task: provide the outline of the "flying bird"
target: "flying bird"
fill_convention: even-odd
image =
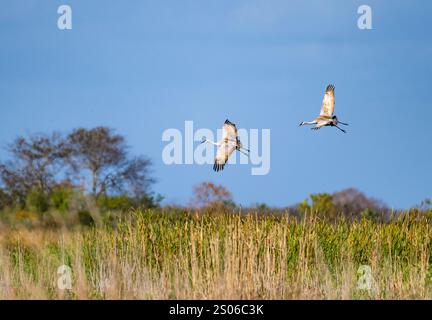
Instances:
[[[238,136],[237,129],[235,124],[226,119],[223,127],[222,138],[220,142],[215,142],[205,139],[201,143],[209,143],[218,146],[217,152],[214,163],[213,170],[217,172],[224,169],[225,164],[227,163],[228,159],[232,153],[236,150],[242,153],[247,155],[250,151],[249,149],[243,148],[242,144]]]
[[[348,124],[339,121],[336,115],[333,115],[334,111],[335,98],[334,97],[335,85],[329,84],[326,89],[322,104],[320,115],[316,119],[312,121],[304,121],[300,123],[300,126],[307,125],[314,125],[316,126],[310,129],[317,130],[324,126],[333,126],[337,128],[346,134],[346,131],[338,126],[338,124],[346,125],[347,126]]]

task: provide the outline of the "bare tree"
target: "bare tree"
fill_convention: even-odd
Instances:
[[[193,191],[194,193],[194,198],[191,204],[195,206],[202,207],[216,207],[221,206],[225,204],[231,204],[233,200],[230,192],[226,188],[221,185],[216,185],[211,182],[204,182],[194,187]]]
[[[391,213],[387,206],[381,201],[374,198],[368,197],[361,192],[353,188],[349,188],[338,192],[335,192],[332,196],[333,202],[338,212],[342,212],[346,217],[355,218],[368,217],[377,220],[384,221],[390,219]]]
[[[91,192],[95,198],[114,192],[121,192],[136,196],[140,196],[148,193],[150,185],[155,181],[150,176],[150,168],[151,164],[150,160],[144,157],[130,157],[127,151],[128,147],[123,136],[114,133],[113,129],[106,127],[97,127],[92,129],[79,128],[74,130],[68,137],[68,144],[72,151],[71,156],[71,163],[76,173],[82,173],[82,169],[86,170],[90,173],[91,185]]]
[[[65,161],[68,157],[70,152],[63,138],[57,133],[50,135],[46,135],[40,134],[27,137],[20,136],[9,146],[8,150],[12,157],[12,160],[0,164],[0,179],[2,184],[9,193],[12,198],[17,199],[22,202],[31,189],[36,189],[43,194],[47,194],[56,183],[56,177],[61,174],[62,170],[65,166]]]
[[[357,213],[362,211],[366,209],[381,211],[386,208],[385,204],[378,200],[373,198],[368,197],[361,192],[353,188],[349,188],[338,192],[335,192],[332,196],[333,202],[337,207],[340,211],[348,213]]]

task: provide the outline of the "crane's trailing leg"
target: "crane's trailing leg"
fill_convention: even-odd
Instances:
[[[241,147],[237,146],[237,150],[241,152],[242,150],[243,152],[241,153],[247,154],[244,152],[250,153],[250,150],[241,146],[239,146]],[[228,141],[229,141],[233,142],[237,144],[239,142],[236,140],[229,139]]]
[[[336,125],[334,125],[334,126],[343,132],[345,133],[347,132],[343,129],[342,129]]]
[[[239,152],[244,154],[248,156],[249,156],[249,153],[244,151],[240,149],[238,149]]]

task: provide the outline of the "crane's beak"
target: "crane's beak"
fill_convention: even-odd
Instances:
[[[201,144],[205,143],[206,141],[206,139],[203,139],[201,142]]]

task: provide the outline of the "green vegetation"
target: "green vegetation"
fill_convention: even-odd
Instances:
[[[354,221],[320,219],[319,215],[309,214],[300,219],[281,213],[260,215],[252,212],[245,214],[216,212],[206,213],[201,210],[161,209],[149,209],[142,211],[132,211],[122,217],[114,227],[110,225],[64,229],[19,228],[12,229],[4,227],[0,237],[0,299],[20,298],[65,299],[105,299],[120,298],[143,299],[188,299],[192,298],[251,299],[290,299],[297,298],[328,299],[405,299],[409,298],[432,299],[432,270],[431,266],[432,234],[431,221],[425,216],[411,216],[409,212],[385,224],[366,218]],[[60,290],[57,286],[58,277],[57,268],[64,264],[70,266],[72,271],[72,286],[70,290]],[[369,290],[358,288],[360,265],[370,265],[373,279]]]

